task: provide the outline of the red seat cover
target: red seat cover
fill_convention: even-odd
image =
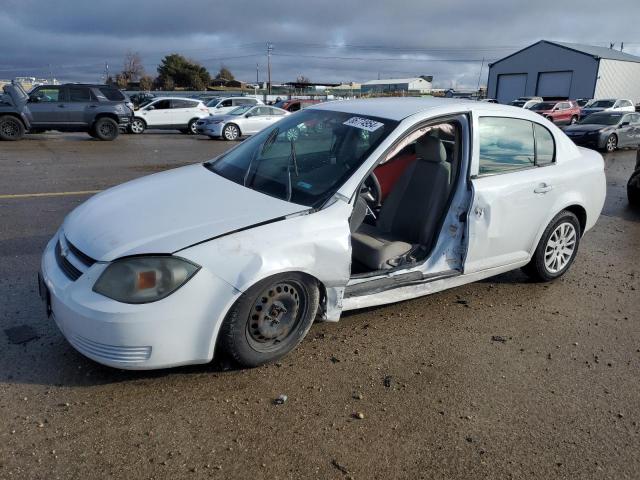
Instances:
[[[381,200],[384,201],[402,174],[408,166],[416,160],[416,155],[413,153],[399,154],[396,158],[386,163],[375,168],[374,172],[381,186],[382,198]]]

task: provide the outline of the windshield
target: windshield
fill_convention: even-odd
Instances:
[[[536,111],[551,110],[557,104],[554,102],[540,102],[530,107],[530,109]]]
[[[211,98],[206,104],[207,107],[214,107],[220,102],[220,98]]]
[[[329,199],[366,159],[370,154],[397,126],[397,121],[333,111],[306,109],[294,115],[286,117],[255,135],[221,157],[205,163],[206,168],[232,181],[274,197],[302,205],[317,207]]]
[[[248,112],[250,110],[255,106],[251,104],[246,104],[248,105],[243,105],[232,110],[227,114],[232,115],[241,115]]]
[[[621,120],[623,115],[621,114],[596,113],[587,116],[578,123],[583,124],[609,125],[615,125]]]
[[[613,106],[615,102],[616,101],[608,100],[598,100],[588,104],[589,107],[600,108],[608,108]]]

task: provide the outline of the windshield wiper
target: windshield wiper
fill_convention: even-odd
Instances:
[[[295,171],[296,178],[299,174],[296,153],[295,144],[293,139],[291,139],[290,142],[291,149],[290,154],[287,165],[287,177],[288,181],[287,186],[287,195],[286,200],[291,202],[292,194],[291,168],[292,163],[293,164]]]

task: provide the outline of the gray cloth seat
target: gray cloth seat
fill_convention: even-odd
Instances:
[[[443,144],[438,138],[427,135],[418,140],[416,144],[416,160],[403,173],[390,193],[383,205],[375,226],[362,224],[352,236],[353,259],[373,270],[389,269],[397,266],[403,257],[417,246],[430,247],[438,232],[439,222],[446,204],[450,189],[450,166],[446,160],[446,151]]]

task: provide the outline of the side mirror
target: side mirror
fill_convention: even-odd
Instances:
[[[630,124],[630,122],[629,121],[625,121],[621,123],[620,126],[621,127],[629,126]]]
[[[254,116],[254,114],[250,112],[246,114],[245,113],[245,118],[249,118],[253,116]]]
[[[156,108],[152,105],[150,106],[149,106],[145,109],[148,111],[156,110],[154,109]]]

